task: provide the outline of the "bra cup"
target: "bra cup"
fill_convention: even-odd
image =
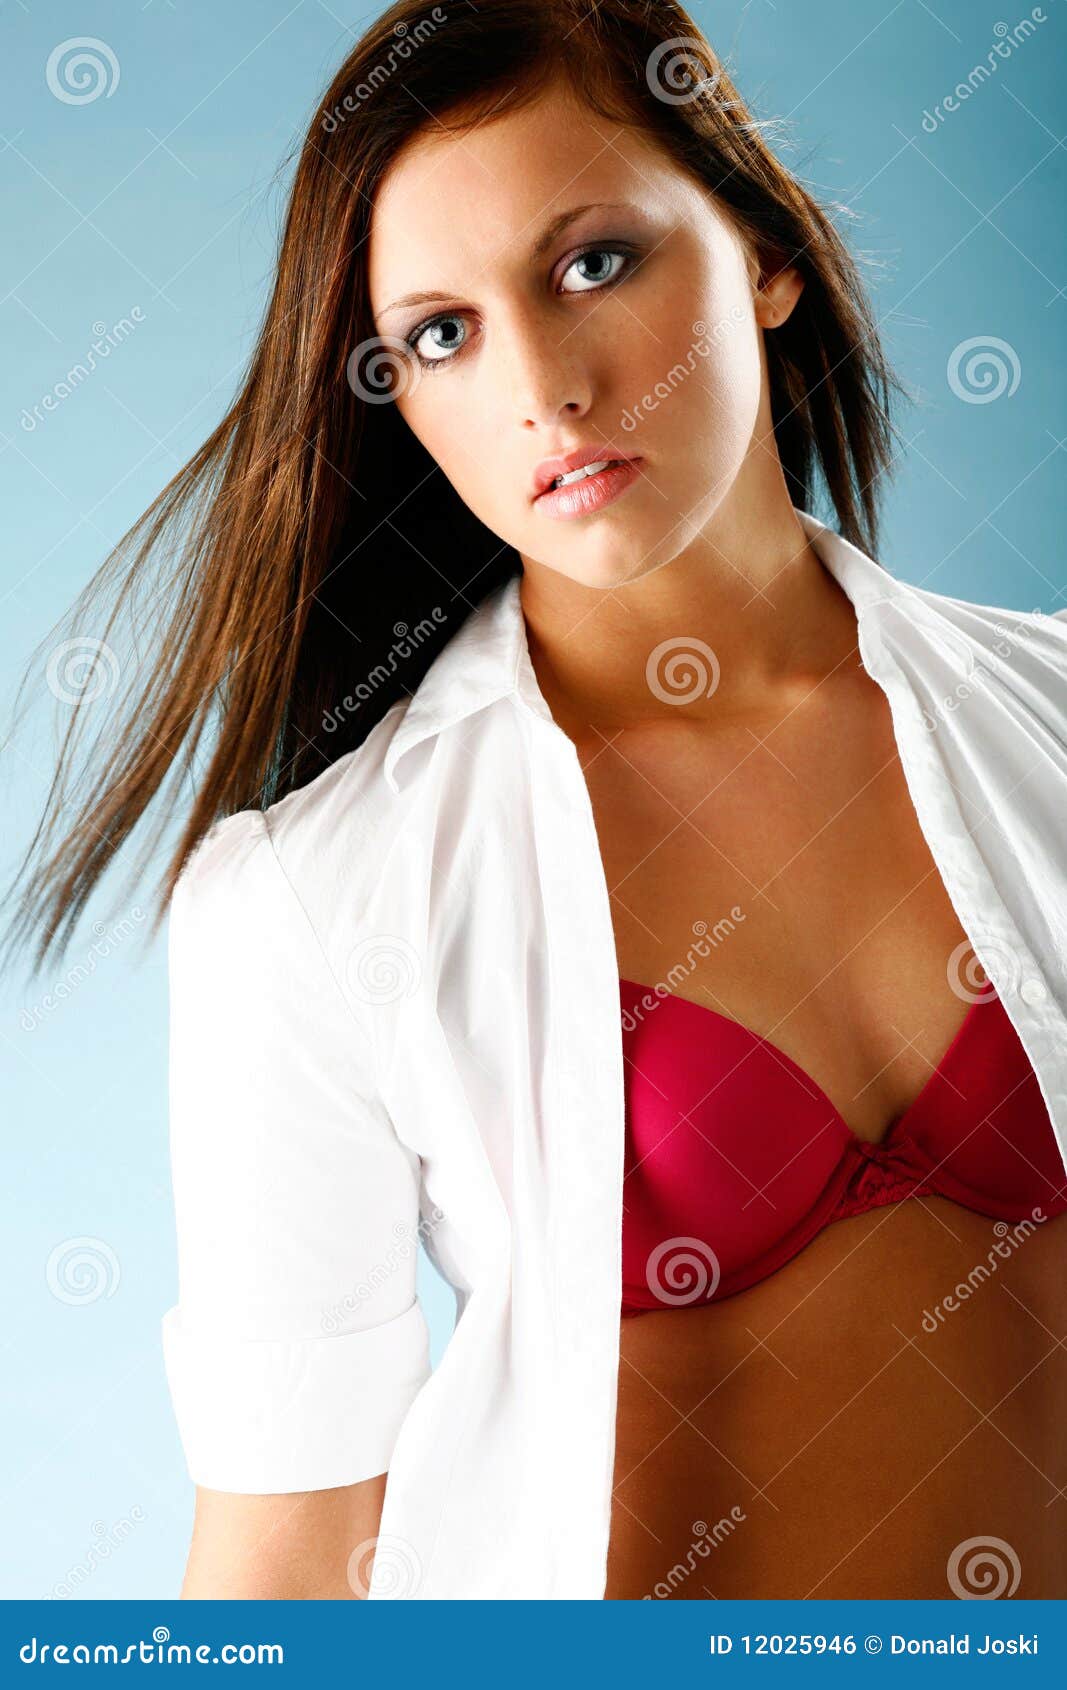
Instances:
[[[628,1300],[653,1308],[727,1294],[809,1221],[821,1217],[847,1183],[852,1168],[848,1133],[829,1106],[794,1076],[746,1029],[716,1017],[700,1023],[702,1038],[693,1039],[693,1018],[674,1013],[671,1000],[663,1000],[625,1041],[628,1120],[623,1191],[624,1271]]]
[[[1020,1220],[1040,1206],[1045,1214],[1062,1212],[1067,1203],[1067,1176],[1036,1075],[999,997],[983,1005],[971,1038],[951,1049],[909,1120],[909,1130],[935,1190],[976,1211],[1004,1220]]]
[[[941,1194],[978,1212],[1009,1221],[1067,1211],[1067,1176],[1033,1069],[998,995],[978,999],[912,1105],[877,1145],[857,1138],[821,1089],[784,1052],[733,1020],[677,995],[654,999],[651,989],[622,979],[626,1112],[623,1202],[623,1313],[718,1300],[771,1275],[832,1221],[914,1194]]]

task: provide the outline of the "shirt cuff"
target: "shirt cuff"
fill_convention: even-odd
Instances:
[[[161,1322],[164,1363],[188,1471],[196,1485],[225,1492],[267,1494],[323,1489],[351,1484],[387,1471],[401,1424],[430,1371],[428,1326],[417,1299],[404,1313],[377,1326],[358,1331],[303,1340],[239,1339],[222,1332],[191,1332],[182,1323],[180,1306],[168,1309]]]

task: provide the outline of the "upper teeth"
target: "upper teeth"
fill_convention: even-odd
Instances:
[[[599,472],[610,465],[621,462],[621,460],[603,460],[586,465],[581,468],[563,475],[557,476],[551,484],[551,488],[555,488]]]

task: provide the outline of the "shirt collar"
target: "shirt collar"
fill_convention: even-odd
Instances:
[[[384,761],[385,776],[394,793],[401,791],[395,770],[408,750],[510,693],[535,713],[552,720],[530,659],[520,595],[521,572],[517,571],[473,609],[433,662],[411,698],[386,751]],[[809,513],[796,508],[796,514],[817,555],[851,599],[860,625],[872,606],[913,591],[851,543]]]

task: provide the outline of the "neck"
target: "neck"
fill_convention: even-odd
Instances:
[[[759,514],[722,508],[678,556],[637,579],[605,589],[588,587],[542,564],[525,561],[520,593],[532,665],[554,719],[575,738],[592,729],[605,734],[658,721],[722,724],[785,710],[840,666],[857,666],[856,617],[849,597],[819,559],[787,497],[773,511]]]

